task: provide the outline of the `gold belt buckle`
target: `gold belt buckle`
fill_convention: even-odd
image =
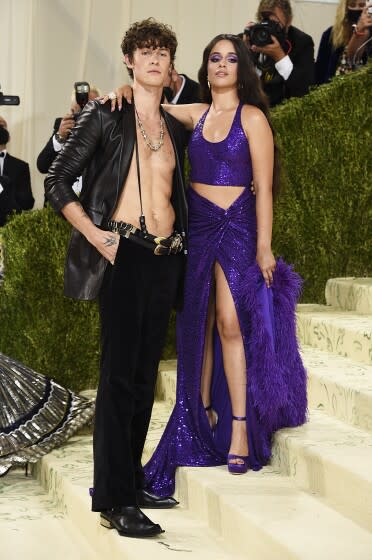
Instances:
[[[156,237],[155,239],[154,237],[154,242],[158,245],[159,245],[162,243],[160,242],[166,239],[165,237]]]
[[[172,241],[171,248],[174,252],[174,253],[178,253],[182,248],[182,238],[180,234],[176,234],[173,239]]]
[[[155,255],[161,255],[161,249],[165,247],[161,245],[161,241],[167,239],[164,237],[156,237],[155,239],[154,237],[154,242],[156,245],[154,252]]]
[[[156,246],[154,250],[154,254],[160,256],[158,255],[162,255],[161,249],[162,251],[163,246],[161,246],[160,244]]]
[[[109,223],[109,227],[111,232],[115,233],[119,233],[118,222],[111,220]]]
[[[134,234],[136,230],[136,227],[134,226],[129,227],[131,228],[126,229],[124,236],[124,237],[128,239],[130,235],[130,234]]]

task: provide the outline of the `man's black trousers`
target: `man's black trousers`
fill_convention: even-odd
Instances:
[[[94,437],[94,489],[92,501],[92,511],[100,511],[117,506],[136,505],[136,491],[144,486],[141,458],[151,415],[158,367],[165,338],[171,309],[174,303],[183,268],[183,259],[182,255],[159,256],[121,236],[114,266],[107,265],[100,296],[101,342],[101,375],[97,394]]]

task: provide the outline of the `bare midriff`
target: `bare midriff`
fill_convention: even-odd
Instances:
[[[198,194],[224,209],[227,209],[241,194],[245,189],[245,187],[239,186],[221,186],[209,185],[201,183],[191,183],[191,186]]]
[[[166,131],[164,137],[164,145],[157,151],[150,150],[138,135],[141,186],[143,214],[145,215],[147,230],[152,235],[167,237],[172,234],[174,228],[175,214],[171,202],[173,175],[175,167],[175,159],[173,147]],[[139,217],[141,213],[135,151],[134,150],[129,172],[112,219],[129,223],[140,229]]]

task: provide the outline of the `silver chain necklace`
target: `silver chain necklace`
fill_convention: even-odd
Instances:
[[[139,116],[136,108],[135,107],[135,111],[139,128],[139,129],[144,140],[146,145],[148,146],[150,150],[154,151],[158,151],[162,146],[164,143],[164,133],[163,120],[161,116],[160,118],[160,137],[158,142],[153,144],[144,128],[143,124]]]

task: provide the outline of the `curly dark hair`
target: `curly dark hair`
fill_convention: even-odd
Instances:
[[[171,63],[173,64],[178,43],[175,33],[169,25],[161,23],[151,17],[142,21],[133,23],[124,36],[121,44],[121,48],[124,55],[128,55],[130,61],[132,63],[134,51],[138,48],[142,48],[146,47],[153,48],[167,48],[170,52]],[[132,69],[128,68],[128,72],[131,78],[133,78],[133,73]]]
[[[236,35],[226,34],[219,34],[204,48],[202,63],[198,73],[202,101],[209,104],[213,102],[208,80],[208,63],[210,54],[215,46],[219,41],[226,40],[230,41],[233,45],[238,59],[237,84],[237,93],[240,101],[244,104],[249,104],[258,108],[265,114],[274,136],[274,131],[269,116],[269,106],[268,99],[262,88],[261,81],[257,74],[249,49],[241,38]],[[279,191],[280,179],[279,150],[274,141],[274,158],[273,181],[273,196],[276,197]]]

